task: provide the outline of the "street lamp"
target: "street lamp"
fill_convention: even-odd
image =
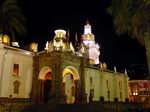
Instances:
[[[134,99],[134,103],[136,101],[137,103],[137,98],[138,92],[133,92]]]

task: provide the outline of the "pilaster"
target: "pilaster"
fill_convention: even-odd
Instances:
[[[3,71],[4,69],[3,73],[2,84],[1,90],[4,90],[2,91],[1,92],[1,96],[4,97],[8,97],[11,93],[12,95],[12,91],[9,89],[12,88],[12,84],[10,84],[10,77],[12,76],[11,72],[12,68],[12,59],[13,55],[11,53],[5,52],[3,56]]]
[[[100,88],[100,97],[104,97],[103,92],[103,79],[104,81],[103,76],[103,70],[100,70],[100,86],[99,84]]]
[[[39,83],[38,79],[39,71],[39,61],[38,56],[35,55],[33,58],[33,72],[32,83],[31,94],[31,98],[33,102],[38,103],[39,103],[39,99],[38,101],[39,95]]]
[[[1,97],[2,85],[3,76],[4,64],[4,51],[0,49],[0,75],[1,73],[0,78],[0,95]]]
[[[84,56],[81,60],[80,69],[80,87],[79,98],[78,96],[79,100],[79,103],[87,103],[87,94],[85,92],[85,61],[86,61]]]
[[[124,91],[125,99],[129,98],[129,92],[128,94],[129,86],[128,78],[127,74],[125,74],[124,79]]]
[[[113,90],[114,100],[117,99],[118,99],[118,94],[117,96],[118,91],[117,86],[117,76],[116,72],[114,72],[113,77]]]

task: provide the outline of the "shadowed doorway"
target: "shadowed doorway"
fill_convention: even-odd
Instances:
[[[43,101],[44,103],[48,103],[49,99],[50,101],[49,97],[50,99],[49,95],[50,97],[51,87],[51,72],[49,72],[45,75],[44,80],[44,82],[43,87],[44,85],[43,90]]]
[[[43,103],[47,104],[48,103],[50,99],[50,95],[52,90],[52,73],[50,68],[49,67],[45,67],[42,69],[41,70],[39,74],[39,103]]]

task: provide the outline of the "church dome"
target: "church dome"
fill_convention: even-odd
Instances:
[[[66,31],[61,29],[57,29],[59,30],[55,30],[55,39],[58,40],[62,38],[66,38],[65,35],[66,35]]]

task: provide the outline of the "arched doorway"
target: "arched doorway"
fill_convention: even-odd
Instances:
[[[64,89],[64,93],[66,97],[66,102],[70,104],[74,103],[77,99],[78,88],[79,76],[78,72],[74,67],[70,66],[69,66],[65,68],[63,72],[63,77]]]
[[[52,88],[52,79],[51,81],[52,77],[52,73],[50,68],[49,67],[45,67],[40,71],[39,78],[39,102],[42,103],[48,103],[50,99],[50,95]]]
[[[43,87],[44,85],[43,90],[43,101],[44,103],[48,103],[50,97],[48,96],[50,96],[51,88],[51,72],[49,72],[45,75],[44,82]]]

